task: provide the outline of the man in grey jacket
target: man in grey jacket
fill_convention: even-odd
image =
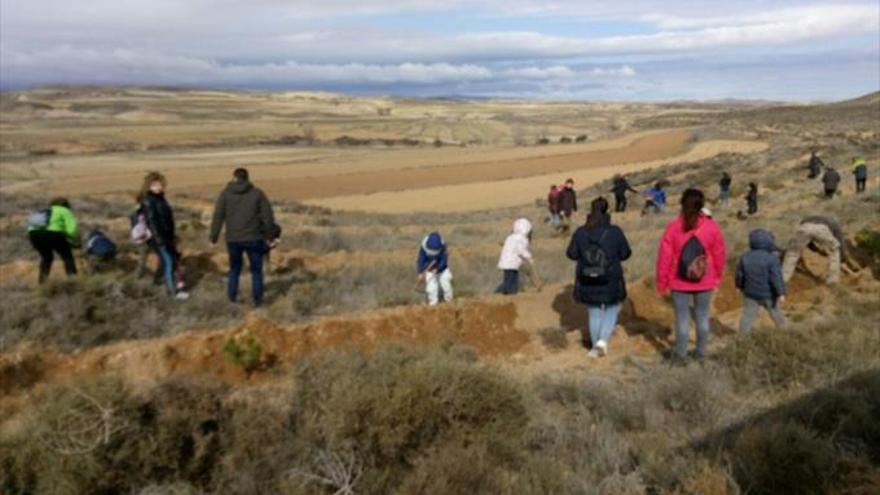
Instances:
[[[233,179],[220,194],[216,202],[210,234],[210,242],[217,244],[224,223],[226,227],[226,239],[229,256],[228,296],[231,302],[237,302],[239,280],[242,268],[243,256],[247,254],[252,280],[253,304],[259,307],[263,301],[263,285],[262,268],[264,256],[272,240],[272,234],[276,229],[271,205],[263,191],[253,186],[249,179],[248,170],[239,167],[233,174]]]

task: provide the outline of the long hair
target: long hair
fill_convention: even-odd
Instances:
[[[684,221],[684,230],[687,232],[696,228],[698,220],[705,202],[705,198],[703,193],[700,189],[689,188],[682,193],[681,202],[681,211]]]
[[[138,203],[142,203],[150,189],[150,187],[153,182],[160,182],[165,188],[167,185],[167,181],[164,175],[158,172],[149,172],[145,175],[140,191],[136,194],[136,199]]]
[[[609,203],[605,198],[600,196],[591,202],[590,214],[588,214],[585,226],[589,229],[595,228],[600,226],[608,221],[608,215]]]

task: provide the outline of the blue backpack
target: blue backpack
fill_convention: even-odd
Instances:
[[[101,259],[109,260],[115,257],[117,250],[116,244],[103,232],[99,229],[94,229],[88,236],[86,247],[86,253],[91,256]]]

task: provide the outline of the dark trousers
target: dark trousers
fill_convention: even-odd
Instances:
[[[748,208],[747,212],[751,215],[757,213],[758,209],[758,206],[757,201],[748,201],[747,206],[748,204]]]
[[[864,192],[866,187],[866,180],[868,179],[861,179],[857,178],[856,181],[856,192]]]
[[[39,283],[44,283],[49,274],[54,260],[54,253],[58,253],[63,261],[67,275],[71,276],[77,273],[76,265],[72,251],[67,239],[63,233],[42,230],[29,232],[29,237],[32,245],[39,254],[41,258],[39,270]]]
[[[496,288],[495,292],[499,294],[504,294],[506,295],[518,293],[518,280],[519,270],[503,270],[503,279],[501,284]]]
[[[263,260],[266,250],[266,243],[260,239],[256,241],[227,242],[230,270],[228,280],[228,296],[231,301],[236,302],[238,294],[239,280],[243,264],[243,256],[247,254],[252,281],[252,289],[254,306],[260,306],[263,301]]]
[[[833,198],[836,192],[836,189],[828,189],[826,188],[824,192],[825,192],[825,196],[828,200],[829,199]]]
[[[627,205],[627,199],[625,195],[615,195],[615,212],[625,212]]]

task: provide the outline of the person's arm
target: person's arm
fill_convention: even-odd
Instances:
[[[444,271],[448,266],[448,251],[445,246],[444,246],[438,256],[434,268],[438,273]]]
[[[417,271],[420,275],[424,272],[428,265],[427,256],[424,249],[420,248],[418,253],[417,260]]]
[[[145,200],[143,204],[146,221],[152,236],[152,241],[159,246],[164,246],[167,240],[163,238],[161,230],[159,226],[156,209],[154,208],[149,200]]]
[[[671,236],[670,227],[667,227],[660,242],[657,259],[655,276],[656,278],[656,288],[659,294],[664,294],[669,287],[670,281],[670,272],[672,265],[673,246]]]
[[[64,232],[70,241],[71,245],[78,247],[81,245],[81,241],[78,222],[74,214],[66,208],[61,210],[63,214]]]
[[[577,244],[576,240],[576,236],[577,232],[572,237],[570,241],[569,245],[566,251],[566,255],[570,260],[577,261],[580,259],[580,250]]]
[[[773,259],[770,266],[770,284],[775,298],[784,297],[786,294],[786,289],[784,280],[782,275],[781,264],[777,256],[773,255]]]
[[[618,226],[617,230],[619,233],[621,241],[620,242],[620,247],[618,255],[621,261],[626,261],[631,257],[632,253],[631,248],[625,235],[622,230]]]
[[[264,237],[268,237],[272,227],[275,223],[273,208],[265,193],[261,189],[260,193],[259,208],[259,212],[261,223],[264,227]]]
[[[210,241],[213,243],[217,243],[225,220],[226,213],[225,190],[217,198],[215,205],[210,233]]]
[[[518,246],[518,255],[524,260],[531,264],[533,263],[533,258],[532,254],[529,249],[529,242],[526,240],[520,240]]]
[[[715,266],[716,273],[718,274],[719,279],[719,283],[725,272],[726,260],[726,253],[725,240],[721,229],[713,221],[715,233],[715,241],[713,244],[713,251],[712,255]]]
[[[740,258],[737,264],[735,274],[735,287],[741,290],[744,286],[745,273],[744,269],[743,258]]]

